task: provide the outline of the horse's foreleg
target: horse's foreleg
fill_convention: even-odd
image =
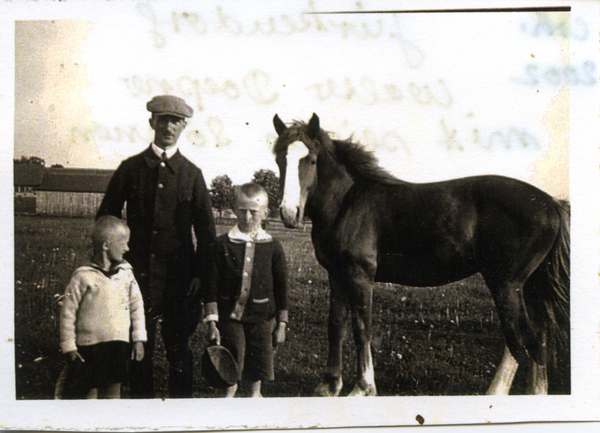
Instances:
[[[374,377],[374,367],[371,350],[370,343],[366,343],[363,350],[363,353],[358,355],[358,379],[353,389],[348,396],[373,396],[377,395]]]
[[[328,362],[324,372],[324,376],[320,383],[316,386],[315,393],[318,396],[338,396],[342,388],[342,356],[343,342],[345,338],[345,316],[347,306],[341,297],[336,283],[330,279],[330,309],[328,323],[328,339],[329,345]]]
[[[371,348],[372,326],[372,293],[373,287],[372,283],[366,283],[364,284],[358,284],[353,292],[352,309],[352,321],[357,354],[357,381],[349,396],[372,396],[377,395],[374,377],[374,368]]]
[[[518,363],[512,356],[508,347],[505,346],[502,360],[496,372],[491,384],[486,393],[488,395],[508,395],[511,388],[514,377],[518,368]]]

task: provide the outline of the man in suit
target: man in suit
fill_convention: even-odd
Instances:
[[[141,153],[122,161],[111,179],[96,218],[110,214],[121,218],[125,204],[127,222],[131,231],[130,250],[126,258],[132,265],[144,299],[148,336],[146,351],[148,355],[141,362],[133,361],[130,368],[130,397],[135,398],[154,398],[152,360],[159,321],[169,364],[169,398],[192,397],[192,353],[189,347],[189,337],[195,330],[201,317],[202,294],[214,284],[214,252],[216,235],[210,199],[201,170],[179,152],[177,142],[194,110],[182,99],[169,95],[155,96],[146,106],[151,113],[150,125],[154,131],[154,141]],[[197,241],[194,247],[192,229]]]

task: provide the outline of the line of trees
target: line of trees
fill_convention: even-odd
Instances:
[[[44,167],[46,166],[45,161],[43,158],[35,156],[28,157],[26,156],[22,156],[19,158],[13,158],[13,163],[15,164],[19,164],[38,165]],[[56,163],[51,165],[51,168],[63,168],[65,167],[61,164]]]
[[[221,218],[223,211],[233,208],[234,192],[234,186],[232,181],[226,173],[225,175],[216,176],[212,181],[209,188],[209,192],[213,208],[215,208]],[[272,170],[266,169],[259,169],[253,173],[252,181],[263,186],[266,190],[269,198],[269,204],[270,216],[276,217],[281,200],[281,194],[279,178]],[[45,159],[35,156],[28,157],[22,156],[19,158],[14,158],[14,164],[24,164],[45,166]],[[63,167],[59,164],[56,164],[51,167]]]
[[[13,160],[14,164],[21,164],[38,165],[45,166],[45,160],[42,158],[35,156],[28,157],[26,156],[21,156],[19,159],[15,158]]]
[[[232,181],[227,174],[217,176],[212,180],[209,190],[213,208],[222,216],[222,212],[233,207],[234,193],[234,186]],[[278,211],[279,206],[281,199],[281,193],[279,179],[277,175],[271,170],[267,169],[261,169],[254,172],[252,181],[263,186],[267,192],[269,199],[269,208],[271,216],[276,216]]]

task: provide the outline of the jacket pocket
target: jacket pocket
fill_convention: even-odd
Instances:
[[[269,298],[263,298],[261,299],[251,299],[252,303],[257,304],[265,304],[269,302]]]
[[[192,193],[186,185],[186,186],[180,189],[177,194],[177,198],[179,202],[191,202],[192,200]]]

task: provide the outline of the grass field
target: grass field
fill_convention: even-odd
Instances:
[[[502,356],[503,342],[491,297],[481,278],[476,277],[438,288],[414,288],[385,284],[377,285],[374,296],[373,321],[373,345],[376,383],[379,395],[389,396],[434,395],[476,395],[484,393]],[[15,216],[15,292],[16,394],[18,399],[52,399],[54,386],[64,362],[58,344],[59,299],[74,269],[89,257],[89,235],[93,220],[81,218],[48,218],[33,216]],[[286,343],[276,351],[276,381],[263,386],[263,395],[267,397],[309,396],[318,382],[327,358],[327,331],[328,293],[326,272],[316,262],[308,232],[286,230],[280,223],[270,223],[269,231],[282,242],[287,256],[290,282],[290,320]],[[201,326],[191,342],[195,355],[194,396],[207,397],[213,395],[200,374],[199,359],[205,344],[205,327]],[[356,364],[350,331],[344,351],[344,388],[341,394],[347,394],[353,386]],[[166,363],[160,343],[155,361],[155,380],[158,397],[166,397]],[[220,224],[219,234],[229,228]]]

